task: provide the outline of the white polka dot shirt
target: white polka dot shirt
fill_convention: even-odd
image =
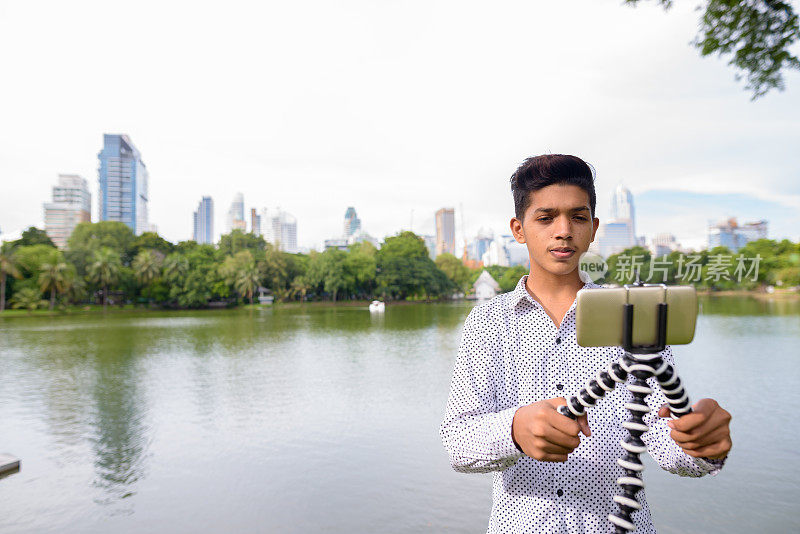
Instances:
[[[585,348],[576,344],[575,301],[558,327],[526,290],[524,275],[513,291],[499,296],[474,308],[466,319],[440,435],[456,471],[474,473],[493,472],[493,503],[487,533],[606,533],[614,531],[606,516],[618,510],[612,496],[622,493],[615,480],[623,474],[616,461],[623,453],[619,443],[628,433],[621,425],[631,414],[622,406],[632,395],[621,383],[587,412],[591,437],[580,435],[581,444],[561,463],[539,461],[525,455],[516,448],[511,436],[512,419],[519,407],[544,399],[574,396],[599,370],[622,356],[623,349],[616,347]],[[718,472],[724,462],[696,459],[684,453],[670,437],[666,420],[657,416],[657,409],[667,401],[652,378],[650,384],[654,391],[647,399],[653,411],[644,418],[650,429],[643,437],[650,454],[663,469],[684,476],[696,477]],[[644,507],[633,515],[638,534],[655,533],[644,491],[636,495]],[[661,353],[664,359],[673,364],[672,350],[668,347]],[[584,288],[601,287],[588,282]]]

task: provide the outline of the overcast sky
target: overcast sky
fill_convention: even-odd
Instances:
[[[8,240],[30,225],[43,226],[42,208],[59,173],[77,173],[90,180],[94,220],[97,216],[97,157],[104,133],[127,133],[141,151],[150,175],[150,221],[172,242],[191,238],[192,213],[203,194],[215,198],[217,235],[224,229],[226,211],[236,191],[243,192],[246,209],[279,206],[298,217],[298,244],[312,248],[341,233],[345,208],[355,206],[365,230],[379,238],[410,227],[418,233],[433,233],[433,212],[442,206],[456,207],[458,240],[462,240],[461,208],[468,237],[484,226],[506,234],[513,207],[507,179],[524,157],[544,153],[572,153],[590,162],[597,169],[598,217],[608,217],[611,193],[620,180],[634,192],[639,233],[672,232],[688,246],[704,244],[706,221],[731,216],[769,219],[771,238],[800,239],[800,74],[787,74],[787,90],[753,102],[724,59],[701,58],[689,43],[697,29],[696,1],[677,0],[669,13],[646,2],[633,9],[616,0],[491,2],[439,1],[155,2],[0,1],[0,229]]]

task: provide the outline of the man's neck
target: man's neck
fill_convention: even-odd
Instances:
[[[531,295],[541,303],[550,302],[561,302],[566,301],[570,302],[574,300],[578,292],[585,284],[581,281],[578,269],[566,275],[557,275],[540,268],[536,268],[532,262],[531,270],[526,282],[526,288]]]

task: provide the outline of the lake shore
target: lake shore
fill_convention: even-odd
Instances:
[[[44,309],[31,311],[16,309],[7,309],[0,313],[0,318],[25,317],[39,317],[73,315],[100,314],[173,311],[181,312],[190,311],[233,310],[247,309],[258,310],[268,309],[273,307],[290,309],[308,306],[315,307],[368,307],[371,300],[342,300],[340,301],[330,301],[280,302],[265,305],[259,304],[246,304],[229,307],[221,307],[190,309],[185,309],[161,307],[149,307],[138,305],[127,304],[123,306],[109,306],[105,311],[101,305],[71,306],[66,308],[50,310]],[[792,290],[776,290],[772,293],[756,290],[726,290],[720,291],[698,290],[697,295],[704,297],[750,297],[762,300],[800,300],[800,292]],[[452,302],[458,301],[418,300],[408,300],[404,301],[388,301],[389,306],[403,306],[412,304]],[[463,301],[469,299],[459,299]]]

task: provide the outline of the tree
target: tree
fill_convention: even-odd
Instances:
[[[384,244],[377,253],[377,262],[379,273],[377,277],[378,284],[385,294],[393,298],[404,299],[410,296],[438,297],[446,294],[455,288],[444,273],[438,269],[429,256],[424,241],[413,232],[405,231],[395,236],[387,238]]]
[[[37,288],[31,287],[25,287],[16,292],[10,301],[11,306],[16,309],[23,308],[32,311],[40,307],[46,306],[47,302],[41,298],[41,293]]]
[[[141,284],[145,286],[149,284],[159,276],[163,259],[159,252],[149,249],[144,249],[139,252],[132,263],[135,275]]]
[[[21,238],[11,243],[13,247],[17,247],[37,245],[44,245],[55,248],[55,245],[44,230],[31,226],[22,232]]]
[[[77,225],[68,239],[68,250],[67,259],[75,264],[78,274],[84,275],[89,264],[94,261],[94,253],[104,247],[113,250],[118,254],[123,265],[129,265],[134,256],[134,243],[136,236],[129,226],[124,223],[116,221],[102,221],[96,223],[84,222]]]
[[[99,250],[95,251],[93,257],[93,261],[88,268],[88,274],[90,281],[96,283],[102,287],[103,291],[103,308],[107,309],[108,286],[115,283],[119,278],[121,267],[120,257],[118,252],[108,247],[104,247]]]
[[[159,252],[163,257],[174,251],[176,247],[170,242],[166,240],[155,232],[145,232],[135,238],[131,246],[131,251],[134,257],[144,250],[154,250]]]
[[[169,283],[174,284],[178,283],[181,279],[185,277],[189,267],[189,263],[185,256],[178,252],[174,252],[166,257],[162,265],[162,275]]]
[[[7,276],[9,275],[17,279],[21,279],[22,278],[14,252],[14,248],[9,246],[7,250],[0,250],[0,312],[5,311],[6,295],[6,284]]]
[[[247,296],[249,302],[252,303],[253,295],[260,285],[260,276],[259,271],[254,261],[250,261],[239,268],[236,274],[235,285],[236,290],[241,294]]]
[[[530,272],[525,266],[516,265],[507,269],[498,281],[501,291],[506,292],[514,290],[521,277]]]
[[[50,291],[50,296],[49,309],[54,310],[56,293],[62,293],[66,291],[74,278],[74,270],[72,266],[62,261],[55,261],[57,262],[43,264],[40,269],[39,278],[39,289],[44,292]]]
[[[785,85],[782,73],[782,69],[800,69],[800,60],[789,51],[800,36],[798,17],[790,3],[777,0],[707,0],[700,21],[700,31],[693,43],[700,51],[701,56],[716,54],[720,56],[732,55],[729,63],[746,76],[747,80],[745,88],[752,91],[752,100],[758,99],[772,89],[783,90]],[[672,6],[672,0],[657,0],[666,10]],[[636,5],[640,0],[624,0],[629,4]],[[742,79],[742,74],[736,73],[737,80]]]
[[[472,273],[461,261],[453,255],[448,253],[442,253],[437,256],[435,260],[436,265],[460,291],[466,293]]]
[[[231,233],[220,236],[219,251],[224,255],[231,256],[243,250],[250,250],[251,252],[264,251],[266,247],[266,242],[262,236],[257,236],[251,233],[246,233],[239,229],[234,229]]]

